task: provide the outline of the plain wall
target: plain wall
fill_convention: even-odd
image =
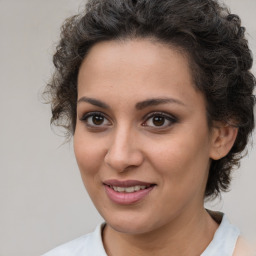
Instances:
[[[1,125],[0,130],[0,220],[0,256],[30,256],[39,255],[60,244],[93,230],[96,225],[102,220],[92,204],[83,186],[73,153],[72,143],[61,145],[65,139],[54,134],[49,126],[50,114],[50,106],[42,104],[40,98],[40,93],[47,82],[53,70],[51,61],[54,48],[59,37],[59,28],[65,18],[76,13],[79,8],[83,6],[83,0],[0,0],[0,83],[1,87],[0,102]],[[243,234],[251,240],[256,239],[256,185],[256,151],[255,146],[243,161],[240,170],[235,172],[231,192],[223,195],[222,200],[206,204],[208,208],[224,211],[232,222],[240,228]],[[238,13],[247,29],[250,44],[255,56],[256,50],[256,23],[255,16],[256,0],[226,0],[233,13]],[[254,64],[254,75],[256,70]]]

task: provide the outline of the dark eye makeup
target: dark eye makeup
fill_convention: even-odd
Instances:
[[[158,129],[164,129],[169,127],[178,121],[178,119],[172,115],[164,112],[152,112],[148,114],[144,117],[144,121],[145,120],[142,124],[142,126],[151,127],[149,128]]]
[[[89,112],[85,114],[84,114],[80,120],[84,122],[86,125],[86,126],[90,127],[99,128],[103,126],[110,126],[111,124],[111,123],[107,117],[106,116],[106,115],[101,112]]]
[[[152,112],[143,117],[143,121],[141,125],[141,126],[153,129],[161,130],[166,129],[173,125],[174,123],[178,122],[178,119],[172,115],[164,112]],[[107,115],[101,112],[89,112],[85,114],[80,119],[80,120],[85,123],[87,127],[93,129],[93,128],[98,129],[107,128],[107,127],[112,125],[112,123]]]

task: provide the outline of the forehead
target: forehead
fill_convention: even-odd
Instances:
[[[84,60],[80,69],[84,67],[93,69],[94,68],[98,70],[110,73],[113,72],[116,74],[121,67],[120,64],[125,64],[127,70],[134,69],[136,68],[139,72],[143,69],[150,68],[155,68],[156,73],[163,69],[163,65],[170,71],[177,66],[181,67],[190,74],[188,59],[184,51],[177,47],[176,46],[168,45],[152,39],[127,39],[129,40],[118,41],[114,40],[108,41],[103,41],[95,44],[89,51]],[[169,66],[170,62],[174,57],[175,59],[176,65]],[[134,66],[129,66],[130,63]]]
[[[103,100],[111,94],[111,97],[116,96],[125,100],[125,96],[133,96],[134,99],[142,100],[146,98],[169,96],[178,98],[182,97],[184,101],[189,101],[190,96],[199,96],[193,81],[187,57],[181,51],[174,47],[144,39],[136,39],[138,40],[118,41],[106,41],[98,43],[93,46],[81,65],[78,78],[78,96],[91,96],[95,97],[95,94]]]

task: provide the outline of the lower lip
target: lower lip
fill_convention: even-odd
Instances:
[[[127,205],[135,203],[145,198],[155,186],[151,186],[148,188],[141,190],[129,193],[122,192],[118,192],[106,185],[104,185],[106,193],[110,199],[111,200],[116,203],[118,204]]]

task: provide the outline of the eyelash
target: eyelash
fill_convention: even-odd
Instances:
[[[87,113],[81,117],[83,118],[79,119],[87,124],[85,125],[89,128],[100,129],[102,129],[102,126],[100,125],[90,124],[88,123],[88,119],[92,117],[100,117],[104,118],[104,119],[103,123],[105,120],[109,120],[110,119],[106,117],[103,113],[99,112],[91,112]]]
[[[147,127],[151,128],[149,129],[154,129],[161,130],[165,129],[171,126],[175,123],[178,122],[177,118],[172,115],[162,112],[152,112],[144,117],[143,119],[145,120],[142,124],[142,126]],[[106,119],[109,123],[111,123],[106,115],[101,112],[89,112],[82,116],[81,121],[85,122],[87,127],[93,129],[100,129],[105,128],[105,126],[106,124],[101,125],[90,124],[88,121],[89,118],[94,117],[99,117],[104,118],[103,122],[105,122]],[[154,126],[146,125],[146,122],[155,117],[159,117],[164,118],[164,123],[169,122],[167,125],[162,126]],[[107,124],[107,126],[110,126],[112,124]]]
[[[156,128],[157,127],[157,129],[165,129],[169,127],[178,121],[177,118],[172,115],[162,112],[155,112],[151,113],[147,115],[143,118],[147,121],[144,121],[142,124],[142,126],[147,126],[147,125],[144,124],[149,121],[151,119],[155,117],[159,117],[164,118],[164,122],[168,121],[170,123],[167,125],[163,126],[148,126],[149,127],[153,127],[152,129]]]

